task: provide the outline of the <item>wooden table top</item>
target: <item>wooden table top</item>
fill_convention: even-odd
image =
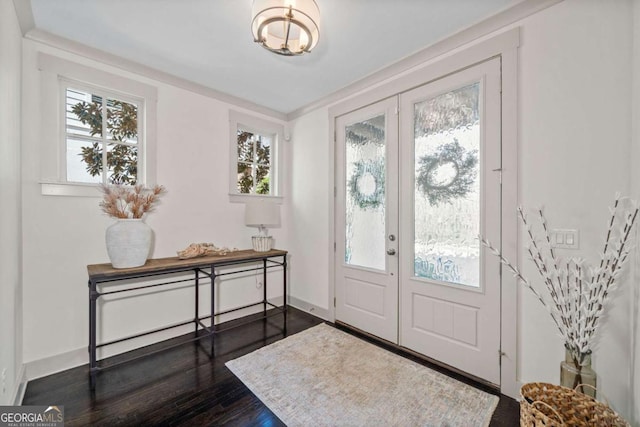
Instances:
[[[165,271],[169,271],[194,268],[204,268],[214,265],[224,264],[229,262],[259,260],[270,257],[283,256],[288,252],[283,250],[273,249],[267,252],[258,252],[251,250],[241,250],[229,253],[225,255],[212,255],[181,260],[177,257],[172,257],[152,259],[148,259],[143,266],[130,268],[116,269],[112,267],[111,263],[97,264],[88,265],[87,269],[90,279],[117,278],[123,276],[134,276],[139,274],[158,273]]]

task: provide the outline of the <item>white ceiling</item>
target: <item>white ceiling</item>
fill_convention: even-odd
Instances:
[[[310,54],[300,57],[285,57],[273,54],[254,43],[250,31],[252,0],[31,0],[36,28],[64,37],[284,113],[288,113],[315,101],[415,52],[518,3],[523,0],[317,0],[321,15],[319,44]]]

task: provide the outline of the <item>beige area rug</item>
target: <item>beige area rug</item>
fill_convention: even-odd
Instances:
[[[498,397],[481,391],[325,324],[321,324],[234,360],[227,362],[226,366],[271,410],[288,426],[461,426],[466,427],[487,426],[498,402]]]

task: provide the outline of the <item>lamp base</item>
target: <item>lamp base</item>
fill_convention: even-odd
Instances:
[[[272,248],[272,236],[252,236],[252,242],[253,250],[257,252],[269,252]]]

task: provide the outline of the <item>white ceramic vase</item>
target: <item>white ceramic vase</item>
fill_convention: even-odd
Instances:
[[[109,226],[106,230],[106,244],[109,257],[114,268],[130,268],[144,265],[150,253],[152,234],[152,229],[140,219],[118,219],[117,222]]]

